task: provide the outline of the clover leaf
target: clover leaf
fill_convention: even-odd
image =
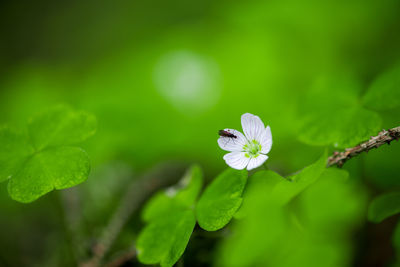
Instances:
[[[164,216],[165,214],[169,214],[170,212],[175,210],[192,208],[196,201],[202,187],[203,183],[203,178],[202,173],[200,167],[196,166],[192,166],[186,173],[177,185],[171,187],[165,190],[162,190],[153,195],[147,202],[143,210],[142,215],[143,220],[148,222],[155,218]]]
[[[312,145],[317,145],[321,146],[328,145],[333,145],[339,148],[343,148],[353,146],[375,134],[381,129],[382,120],[380,116],[374,111],[369,110],[361,105],[361,87],[355,78],[338,76],[340,77],[335,77],[323,78],[317,81],[302,102],[303,114],[303,118],[299,132],[299,139],[303,142]]]
[[[8,184],[8,191],[10,196],[15,200],[25,203],[31,202],[54,189],[63,189],[71,187],[83,182],[87,179],[90,169],[90,165],[89,158],[86,152],[80,148],[72,145],[82,142],[94,134],[96,130],[96,120],[94,116],[88,113],[81,111],[76,111],[67,106],[58,106],[47,110],[33,117],[28,124],[28,129],[27,133],[22,133],[3,126],[0,130],[0,181],[10,180]]]
[[[285,178],[270,170],[260,170],[249,178],[249,181],[243,194],[243,204],[235,215],[235,218],[241,218],[247,215],[249,207],[254,205],[253,203],[258,201],[259,195],[263,196],[265,202],[269,202],[274,205],[281,206],[285,205],[291,200],[302,192],[311,185],[317,181],[325,169],[327,157],[326,151],[317,161],[303,169],[294,175]]]
[[[199,200],[196,209],[196,215],[199,225],[204,229],[208,231],[215,231],[220,229],[229,223],[233,216],[239,208],[242,202],[242,194],[247,181],[247,170],[242,170],[240,171],[229,168],[221,174],[207,187]]]
[[[145,264],[155,264],[160,263],[160,265],[164,267],[171,266],[177,262],[183,253],[186,247],[193,230],[196,223],[196,219],[192,210],[185,210],[181,211],[173,212],[161,219],[155,220],[148,224],[142,231],[137,241],[137,248],[139,261]]]
[[[365,95],[364,94],[363,101],[364,105],[372,109],[379,110],[388,110],[400,106],[400,66],[397,65],[378,76],[372,83]]]
[[[136,247],[137,247],[139,261],[145,264],[159,264],[166,267],[173,266],[183,254],[196,223],[194,211],[194,206],[203,183],[203,179],[201,171],[199,167],[193,165],[177,185],[161,191],[155,194],[146,204],[141,216],[147,224],[138,236]]]

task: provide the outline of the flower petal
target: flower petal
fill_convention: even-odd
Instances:
[[[245,168],[249,162],[250,158],[245,156],[246,152],[232,152],[227,154],[223,156],[223,158],[227,164],[228,165],[232,168],[236,169],[241,170]]]
[[[272,145],[272,137],[271,130],[269,126],[267,126],[265,130],[260,139],[260,143],[262,148],[261,147],[261,152],[262,154],[266,154],[270,152]]]
[[[256,157],[251,158],[247,166],[247,170],[251,170],[260,166],[268,159],[268,156],[261,154],[260,154]]]
[[[259,117],[249,113],[246,113],[242,115],[241,120],[243,130],[245,135],[249,141],[256,140],[256,141],[260,141],[260,137],[262,136],[265,129],[264,123],[263,123]]]
[[[235,151],[243,151],[243,147],[247,142],[247,140],[244,135],[240,132],[236,130],[232,129],[224,129],[224,130],[237,136],[237,138],[222,137],[222,136],[218,139],[218,143],[221,149],[232,152]]]

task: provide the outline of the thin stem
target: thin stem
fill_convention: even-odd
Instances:
[[[265,170],[269,170],[266,164],[266,160],[262,165],[263,166]]]

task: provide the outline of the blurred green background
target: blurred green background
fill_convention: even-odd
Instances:
[[[217,145],[217,130],[224,128],[240,129],[240,115],[247,112],[260,116],[266,124],[271,126],[274,143],[267,163],[270,168],[284,175],[292,173],[315,160],[324,151],[324,146],[312,146],[301,137],[307,112],[319,113],[325,104],[354,94],[356,103],[377,76],[400,62],[400,2],[395,0],[307,1],[286,0],[282,1],[100,1],[86,0],[65,2],[40,0],[36,1],[1,1],[0,6],[0,123],[22,127],[32,115],[48,107],[63,103],[94,113],[98,120],[98,132],[84,146],[91,158],[92,171],[88,181],[79,186],[84,223],[82,236],[94,239],[108,220],[126,184],[158,163],[172,160],[186,164],[194,162],[201,164],[208,181],[225,168],[224,153]],[[19,204],[9,199],[4,182],[0,187],[0,266],[71,266],[61,218],[52,193],[29,205]],[[396,143],[352,160],[346,166],[354,181],[362,180],[370,195],[400,186],[398,157],[400,145]],[[391,261],[390,240],[387,233],[378,234],[389,248],[376,259],[370,255],[375,248],[373,239],[367,242],[369,226],[361,223],[354,232],[362,232],[344,243],[354,249],[346,262],[358,266],[380,266]],[[383,129],[400,125],[399,108],[380,112]],[[133,220],[116,247],[129,245],[137,232],[137,223]],[[194,239],[209,259],[203,266],[212,264],[212,251],[204,251],[203,238]],[[189,246],[187,260],[195,266],[196,250]],[[321,142],[332,151],[334,142]],[[328,113],[333,114],[341,108],[335,105]],[[311,192],[309,199],[317,198]]]

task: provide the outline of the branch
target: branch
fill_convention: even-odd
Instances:
[[[339,152],[335,151],[333,155],[328,158],[327,168],[328,167],[336,165],[341,168],[345,162],[350,159],[362,153],[363,152],[367,152],[375,148],[377,148],[385,144],[390,144],[394,140],[400,140],[400,126],[387,130],[383,130],[376,136],[372,136],[369,140],[362,143],[352,148],[347,148],[344,152]]]

